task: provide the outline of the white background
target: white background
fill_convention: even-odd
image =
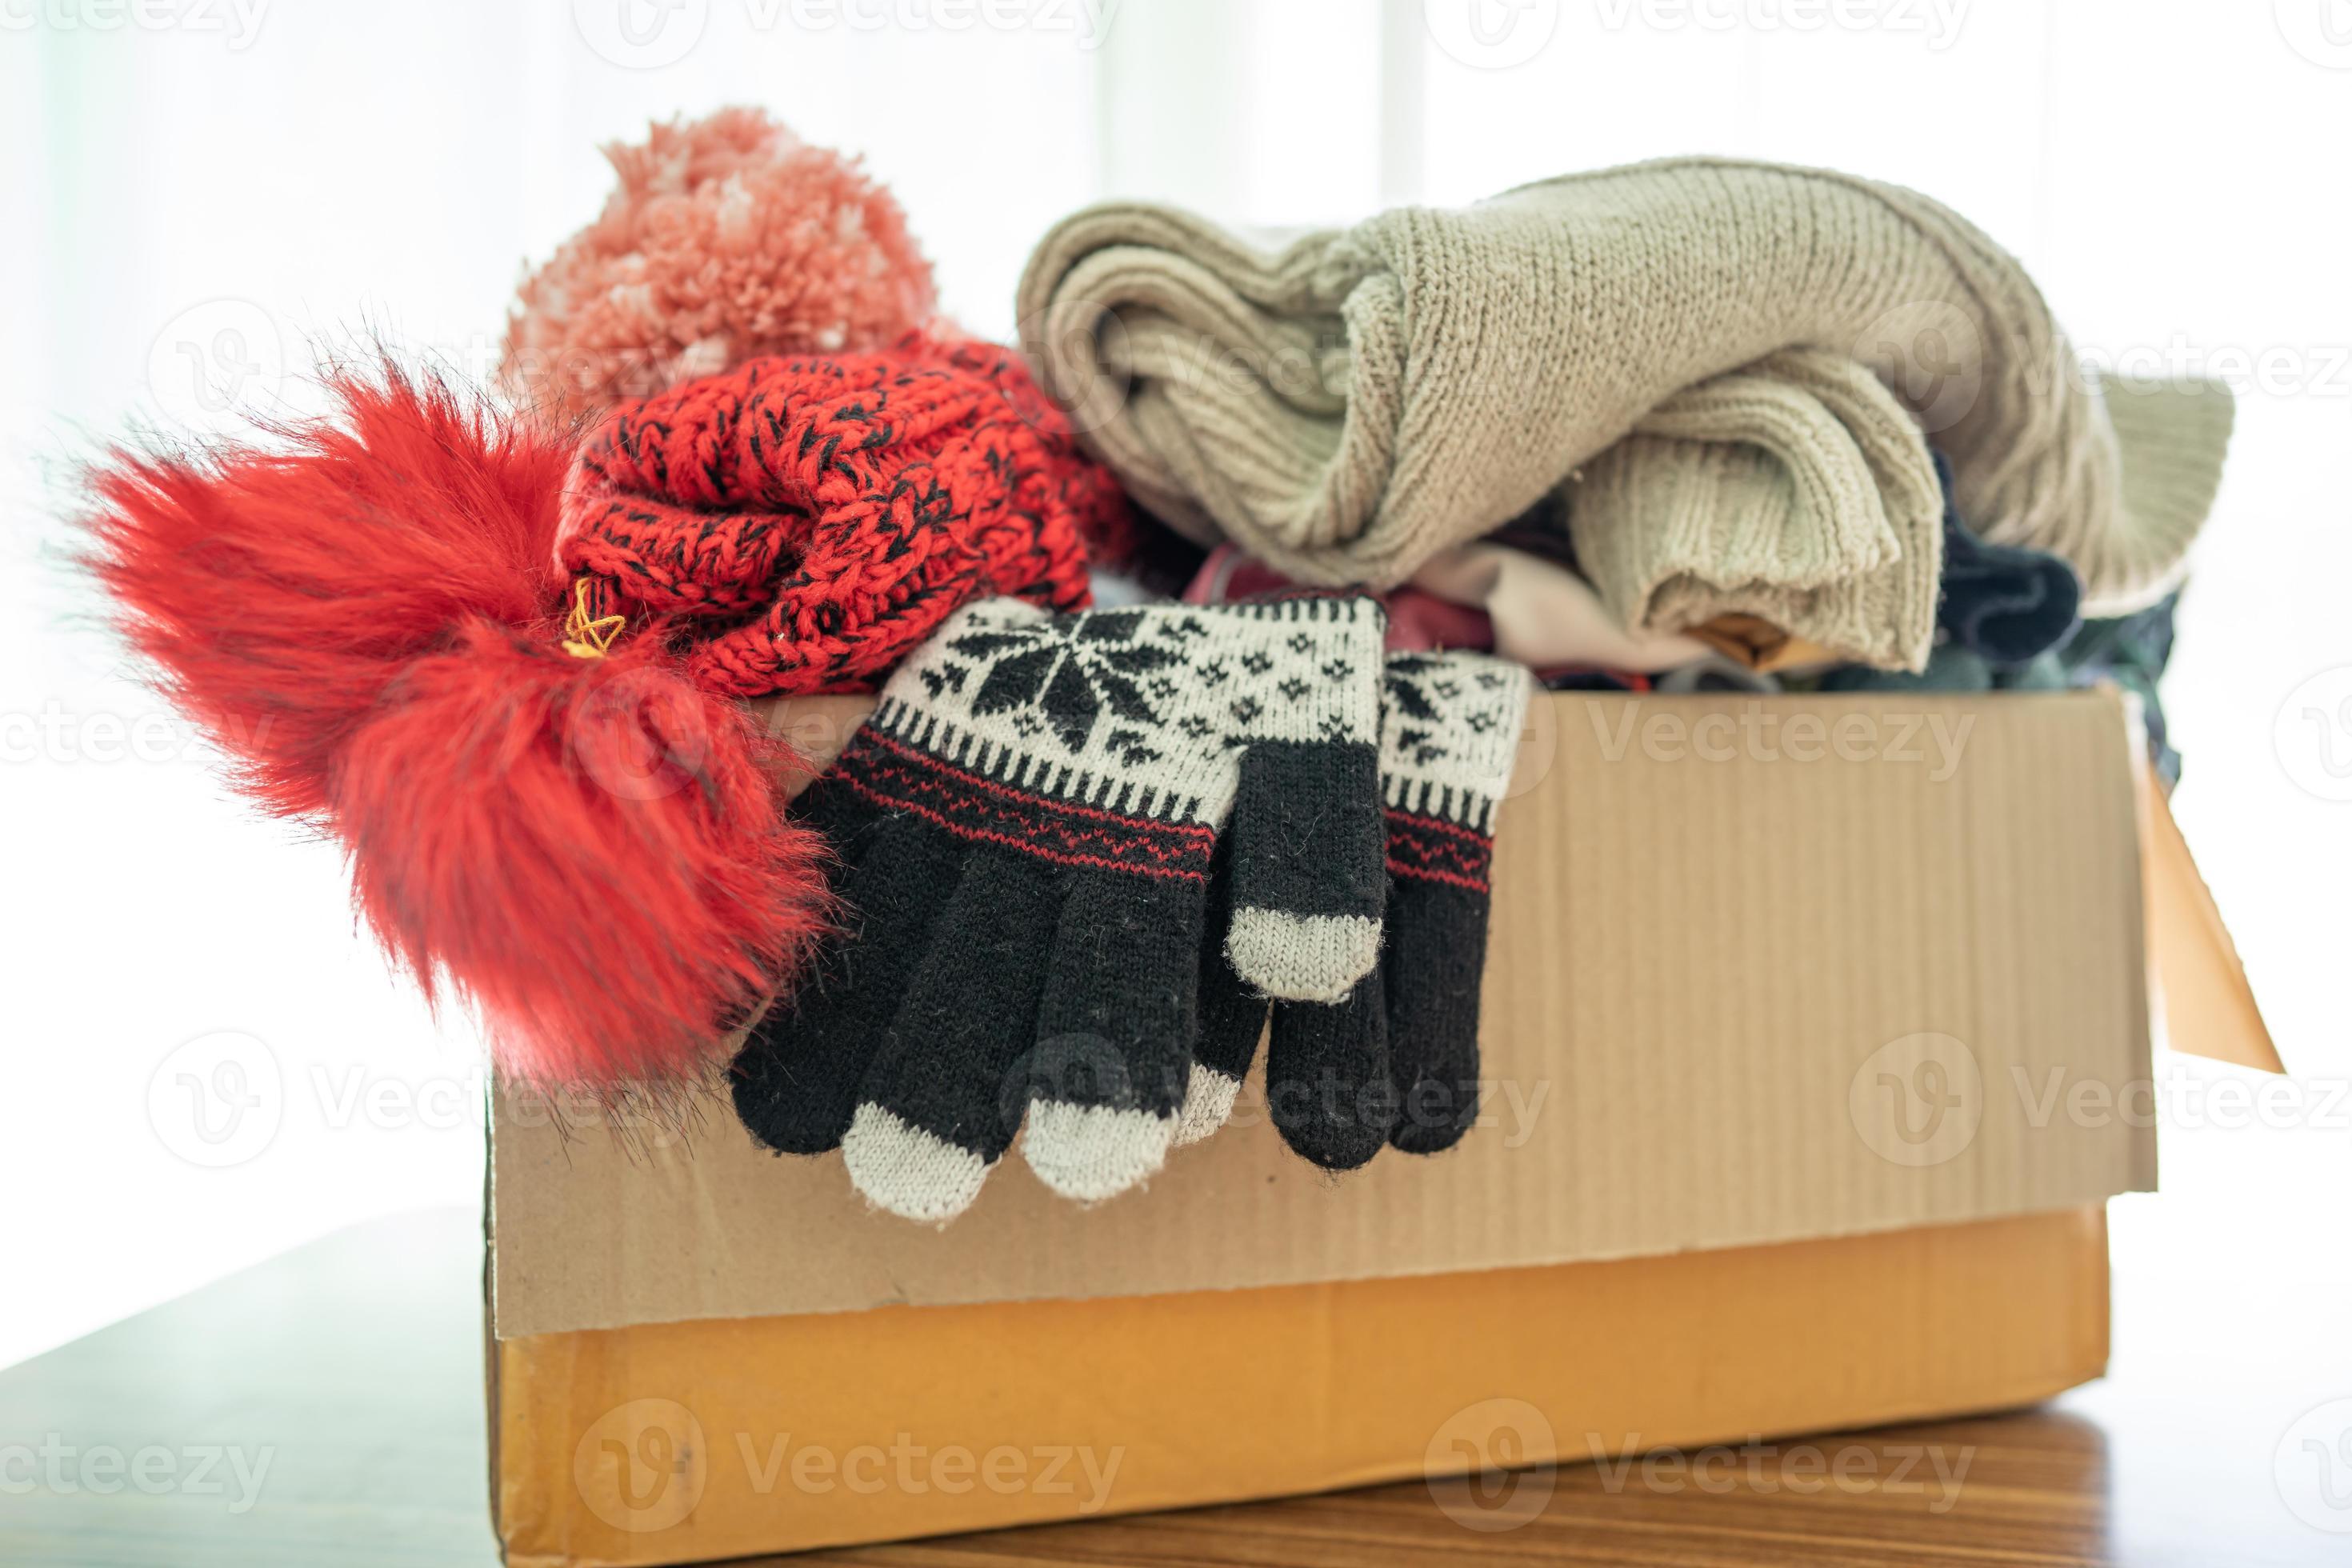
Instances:
[[[481,1185],[477,1042],[462,1017],[431,1018],[352,928],[337,853],[243,806],[169,710],[131,679],[64,563],[72,460],[133,419],[209,427],[192,369],[255,364],[242,390],[257,406],[302,406],[311,347],[369,334],[486,372],[518,274],[596,211],[608,183],[593,146],[677,112],[761,103],[811,139],[861,153],[898,193],[938,268],[948,308],[981,331],[1009,331],[1011,288],[1029,242],[1057,215],[1100,194],[1158,195],[1247,223],[1343,221],[1393,200],[1464,201],[1531,177],[1670,153],[1708,151],[1837,165],[1915,184],[1958,207],[2023,258],[2084,350],[2151,353],[2220,370],[2268,354],[2268,385],[2242,384],[2239,433],[2186,609],[2168,705],[2189,769],[2176,802],[2288,1058],[2311,1091],[2281,1127],[2168,1126],[2163,1194],[2115,1206],[2123,1273],[2272,1289],[2352,1271],[2352,1111],[2329,1098],[2352,1074],[2346,1016],[2352,816],[2352,687],[2304,684],[2352,661],[2344,596],[2352,578],[2352,218],[2342,161],[2352,143],[2352,5],[2344,0],[993,0],[961,31],[914,0],[547,0],[529,5],[424,0],[395,6],[286,0],[0,0],[0,701],[5,882],[0,1037],[0,1364],[20,1358],[360,1217],[419,1205],[475,1204]],[[208,1143],[189,1119],[191,1084],[275,1102],[266,1144]],[[2165,1074],[2233,1075],[2175,1058]]]

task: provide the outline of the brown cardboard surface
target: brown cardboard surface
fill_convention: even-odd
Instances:
[[[2077,1207],[2154,1184],[2153,1131],[2111,1109],[2149,1071],[2147,967],[2133,743],[2121,699],[2097,691],[1995,697],[1538,697],[1501,826],[1486,1001],[1486,1115],[1460,1148],[1433,1160],[1390,1156],[1335,1182],[1283,1151],[1253,1088],[1223,1133],[1174,1157],[1150,1187],[1087,1210],[1053,1197],[1011,1156],[971,1211],[940,1232],[866,1210],[835,1159],[786,1161],[758,1152],[721,1104],[688,1140],[561,1132],[502,1099],[493,1121],[494,1307],[500,1339],[653,1322],[1072,1297],[1115,1297],[1494,1269],[1780,1242]],[[782,722],[822,759],[859,710],[841,700],[786,709]]]
[[[647,1325],[513,1339],[496,1344],[492,1444],[497,1521],[511,1568],[682,1563],[1109,1512],[1143,1510],[1709,1443],[1735,1443],[2024,1405],[2099,1374],[2108,1356],[2105,1213],[2093,1207],[1862,1237],[1605,1263],[1084,1302],[1049,1301]],[[1540,1470],[1498,1488],[1440,1493],[1476,1517],[1517,1487],[1539,1508]]]
[[[2231,939],[2161,790],[2148,787],[2147,867],[2150,948],[2161,996],[2166,1044],[2173,1050],[2275,1073],[2285,1070],[2261,1014]]]

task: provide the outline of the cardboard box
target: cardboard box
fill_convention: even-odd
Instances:
[[[2178,1047],[2277,1068],[2226,935],[2144,766],[2135,715],[2103,691],[1995,697],[1538,697],[1501,824],[1485,1011],[1486,1113],[1462,1147],[1430,1161],[1391,1155],[1335,1181],[1285,1152],[1252,1085],[1225,1131],[1173,1157],[1150,1187],[1087,1210],[1051,1196],[1010,1158],[968,1215],[938,1231],[866,1210],[835,1160],[772,1159],[717,1106],[685,1131],[658,1119],[614,1138],[504,1096],[495,1108],[489,1210],[494,1503],[510,1563],[664,1563],[1340,1487],[1410,1476],[2000,1407],[2045,1397],[2103,1369],[2106,1341],[2105,1199],[2155,1185],[2150,980],[2159,974]],[[831,700],[779,708],[774,718],[820,760],[839,745],[863,705]]]

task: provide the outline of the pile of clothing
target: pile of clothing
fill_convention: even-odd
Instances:
[[[392,369],[335,375],[341,411],[268,447],[119,452],[93,474],[89,561],[158,678],[235,757],[246,789],[347,847],[360,912],[421,983],[477,1005],[507,1075],[617,1093],[723,1079],[751,1135],[782,1154],[830,1153],[877,1206],[932,1223],[961,1214],[1015,1142],[1040,1180],[1082,1203],[1129,1190],[1224,1121],[1264,1041],[1268,1112],[1290,1148],[1327,1171],[1454,1147],[1475,1123],[1492,836],[1533,688],[2007,690],[2123,678],[2153,696],[2184,553],[2210,504],[2231,423],[2227,392],[2199,383],[2088,384],[2022,269],[1958,217],[1914,193],[1823,173],[1691,159],[1544,182],[1457,213],[1407,209],[1265,253],[1189,214],[1121,204],[1082,211],[1043,237],[1021,283],[1019,349],[980,342],[938,314],[929,270],[887,190],[756,113],[733,110],[612,152],[621,182],[604,213],[526,283],[510,324],[503,399]],[[878,691],[873,714],[814,778],[747,700]]]
[[[1989,544],[1962,521],[1951,495],[1951,467],[1939,452],[1931,454],[1943,496],[1940,568],[1935,594],[1933,641],[1920,667],[1855,661],[1754,611],[1724,611],[1678,630],[1631,629],[1612,613],[1579,566],[1558,497],[1477,542],[1444,551],[1384,595],[1392,647],[1487,649],[1528,666],[1545,689],[1677,694],[1695,692],[1933,691],[1958,694],[2116,684],[2136,695],[2144,713],[2152,765],[2167,790],[2179,781],[2180,758],[2168,742],[2157,683],[2169,657],[2178,588],[2144,608],[2111,617],[2082,618],[2082,580],[2065,558],[2031,546]],[[1187,603],[1212,604],[1286,589],[1289,580],[1227,542],[1210,550],[1182,592]]]

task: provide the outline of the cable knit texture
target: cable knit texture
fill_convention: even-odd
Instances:
[[[1437,550],[1486,533],[1627,436],[1675,395],[1786,349],[1812,346],[1868,364],[1955,466],[1959,506],[1990,542],[2038,544],[2070,559],[2102,612],[2162,594],[2210,505],[2230,424],[2227,390],[2206,382],[2092,384],[2019,262],[1946,207],[1908,190],[1832,173],[1716,159],[1681,159],[1555,178],[1459,211],[1402,208],[1265,256],[1191,214],[1119,204],[1080,211],[1048,233],[1031,258],[1020,291],[1024,349],[1087,438],[1145,507],[1196,540],[1227,537],[1302,582],[1395,584]]]
[[[982,344],[913,341],[893,353],[764,359],[615,408],[583,443],[566,489],[558,558],[588,588],[590,614],[657,621],[688,633],[688,667],[698,686],[740,697],[868,689],[964,603],[1000,594],[1065,610],[1087,603],[1087,542],[1129,528],[1128,507],[1113,478],[1084,454],[1012,352]]]

